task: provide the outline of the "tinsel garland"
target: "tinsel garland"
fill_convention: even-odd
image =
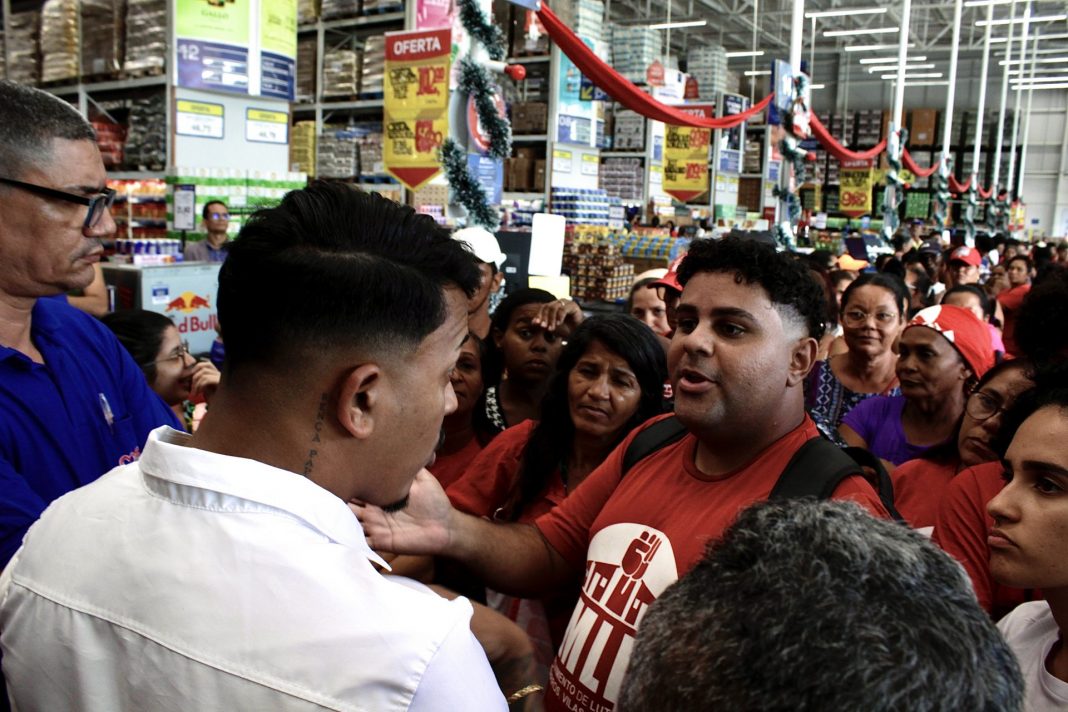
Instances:
[[[476,225],[495,232],[499,225],[499,215],[497,210],[489,204],[489,199],[482,185],[469,171],[466,153],[454,139],[450,138],[444,141],[441,147],[439,160],[444,170],[454,199],[464,207],[468,214],[469,226]]]
[[[472,61],[468,56],[459,62],[460,71],[458,85],[460,91],[473,97],[479,120],[489,139],[489,155],[502,160],[510,157],[512,149],[512,134],[509,122],[501,116],[493,99],[497,89],[488,69]]]
[[[964,220],[966,232],[966,239],[965,244],[968,246],[974,246],[976,232],[975,217],[978,205],[977,192],[978,178],[974,175],[967,193],[967,203],[964,216]]]
[[[900,224],[898,213],[898,207],[903,199],[904,185],[899,174],[902,168],[901,156],[902,150],[907,139],[907,130],[903,128],[899,129],[891,125],[887,145],[887,159],[889,166],[886,176],[887,182],[884,194],[884,219],[880,234],[886,246],[892,245],[892,239]]]
[[[500,28],[490,22],[476,0],[459,0],[458,5],[460,19],[463,27],[474,40],[482,44],[492,60],[503,61],[506,57],[504,33]]]
[[[784,161],[785,188],[777,186],[773,189],[773,194],[786,204],[786,219],[778,221],[775,228],[776,237],[782,248],[793,250],[795,246],[794,239],[796,228],[802,212],[800,200],[793,186],[799,186],[805,182],[805,166],[804,161],[807,154],[793,134],[793,110],[784,113],[783,120],[785,135],[779,142],[779,149]],[[807,112],[807,108],[803,104],[803,99],[808,82],[808,76],[801,74],[795,78],[793,89],[793,104],[801,103],[803,110]],[[794,180],[790,181],[788,169],[792,167]]]
[[[952,169],[953,156],[942,155],[939,169],[934,176],[935,200],[934,221],[940,231],[946,223],[946,217],[948,213],[949,189],[948,177]]]

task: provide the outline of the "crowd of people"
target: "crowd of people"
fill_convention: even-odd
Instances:
[[[123,311],[96,319],[59,296],[93,283],[103,237],[115,229],[94,131],[72,107],[40,91],[0,81],[0,400],[0,648],[8,699],[17,710],[274,709],[645,711],[710,709],[1047,710],[1068,708],[1068,550],[1068,263],[1059,251],[992,238],[949,249],[917,227],[875,266],[848,255],[793,254],[738,237],[699,239],[667,270],[638,279],[621,314],[587,316],[576,302],[534,288],[499,296],[504,256],[492,234],[475,227],[453,233],[404,206],[338,183],[316,182],[249,217],[236,240],[226,243],[225,205],[204,207],[220,267],[218,309],[226,346],[221,369],[192,353],[166,316]],[[281,283],[288,297],[264,311],[259,296]]]

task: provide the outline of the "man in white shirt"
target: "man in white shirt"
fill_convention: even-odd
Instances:
[[[372,564],[386,565],[366,544],[362,528],[346,504],[353,499],[402,509],[416,473],[432,458],[443,417],[457,407],[449,376],[467,332],[467,300],[479,284],[472,255],[429,219],[373,194],[360,193],[340,184],[319,184],[289,194],[280,206],[254,215],[235,242],[220,275],[219,318],[226,328],[227,363],[211,412],[193,437],[165,427],[152,432],[141,459],[57,500],[33,527],[0,581],[0,642],[10,699],[17,710],[504,710],[505,703],[482,650],[468,629],[472,606],[465,600],[445,601],[417,584],[378,574]]]

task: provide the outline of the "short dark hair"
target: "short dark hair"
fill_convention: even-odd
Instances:
[[[209,208],[213,205],[222,205],[223,207],[228,209],[228,207],[223,201],[219,200],[212,200],[205,204],[202,210],[202,218],[207,220],[210,212]]]
[[[865,710],[872,712],[931,709],[991,711],[1020,709],[1025,687],[1013,653],[976,600],[963,569],[922,535],[897,523],[874,519],[852,502],[762,501],[743,512],[697,566],[658,597],[641,623],[619,699],[619,712],[652,712],[662,710]]]
[[[226,374],[247,363],[280,365],[297,356],[335,349],[361,349],[370,354],[388,347],[393,350],[413,349],[446,320],[445,286],[456,285],[470,297],[479,285],[479,273],[467,250],[431,218],[374,193],[366,193],[345,184],[321,181],[287,194],[278,206],[260,210],[251,216],[232,245],[219,277],[218,314],[226,335]]]
[[[645,288],[656,289],[650,285],[657,281],[657,278],[653,277],[648,277],[637,281],[632,286],[629,293],[625,307],[625,312],[629,314],[633,308],[634,296],[641,289]]]
[[[1049,272],[1045,279],[1031,289],[1025,297],[1016,319],[1015,338],[1020,351],[1040,368],[1048,363],[1068,359],[1068,331],[1063,326],[1068,323],[1068,271],[1058,270]]]
[[[493,313],[491,320],[491,336],[493,331],[507,332],[513,313],[518,309],[529,304],[545,304],[556,300],[556,296],[545,290],[534,288],[523,288],[509,294],[502,300]],[[487,341],[487,352],[483,368],[485,383],[487,387],[497,385],[502,377],[505,368],[503,352],[496,345],[491,337]]]
[[[96,135],[91,125],[73,106],[51,94],[7,80],[0,80],[0,172],[3,176],[16,179],[24,174],[28,166],[50,160],[53,149],[52,142],[57,139],[96,141]]]
[[[683,286],[695,275],[701,272],[734,273],[736,283],[756,284],[763,288],[772,303],[793,313],[794,317],[803,320],[809,337],[819,340],[824,332],[825,297],[823,288],[810,277],[806,266],[767,244],[742,238],[727,237],[719,240],[707,239],[694,240],[678,269],[678,280]]]
[[[862,287],[869,286],[879,287],[888,291],[892,294],[901,314],[906,316],[909,299],[909,291],[902,278],[895,274],[882,272],[863,273],[847,287],[843,294],[841,305],[844,310],[856,290]]]
[[[1026,255],[1022,254],[1017,254],[1008,259],[1006,263],[1006,267],[1016,261],[1023,261],[1026,265],[1029,272],[1034,268],[1034,264],[1031,259],[1031,258]]]
[[[1053,405],[1068,410],[1068,362],[1052,365],[1036,366],[1032,373],[1035,383],[1034,387],[1022,393],[1004,415],[997,433],[991,443],[991,449],[1002,458],[1022,423],[1042,407]]]
[[[569,409],[568,386],[570,373],[592,344],[597,342],[626,361],[635,374],[641,393],[638,408],[618,437],[617,444],[635,427],[649,419],[664,412],[663,390],[668,374],[664,350],[654,333],[644,323],[630,315],[613,314],[592,317],[583,321],[570,337],[558,360],[557,368],[541,404],[539,420],[523,450],[519,481],[518,501],[510,513],[514,520],[544,492],[551,475],[569,455],[575,432]]]
[[[103,315],[101,322],[111,330],[141,369],[150,385],[154,383],[157,373],[156,362],[162,343],[163,335],[167,328],[175,326],[172,320],[161,314],[145,310],[123,310]]]
[[[961,284],[953,287],[945,291],[942,297],[942,302],[945,303],[946,298],[954,294],[972,294],[978,298],[983,312],[988,322],[994,314],[994,305],[992,301],[985,291],[977,285],[973,284]]]

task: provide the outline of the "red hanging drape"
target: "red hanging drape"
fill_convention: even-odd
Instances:
[[[970,176],[966,182],[962,183],[957,180],[955,176],[951,174],[948,182],[950,191],[959,195],[965,193],[970,189],[972,181],[972,176]]]
[[[905,167],[919,178],[926,178],[932,175],[938,170],[939,166],[938,161],[926,169],[921,169],[906,148],[902,153],[902,162]]]
[[[773,98],[771,94],[745,112],[725,117],[709,119],[691,115],[671,106],[661,103],[639,88],[608,65],[579,38],[543,3],[538,15],[547,32],[561,50],[591,82],[625,107],[646,117],[672,125],[716,129],[729,129],[742,123],[750,117],[763,111]]]
[[[840,161],[860,161],[873,159],[885,150],[886,146],[885,139],[879,142],[876,146],[869,150],[857,152],[849,150],[836,140],[819,120],[815,112],[810,114],[810,124],[813,134],[825,149]]]
[[[993,195],[994,189],[992,184],[991,187],[986,190],[982,189],[981,186],[977,187],[977,191],[980,197],[985,200],[990,198]]]

